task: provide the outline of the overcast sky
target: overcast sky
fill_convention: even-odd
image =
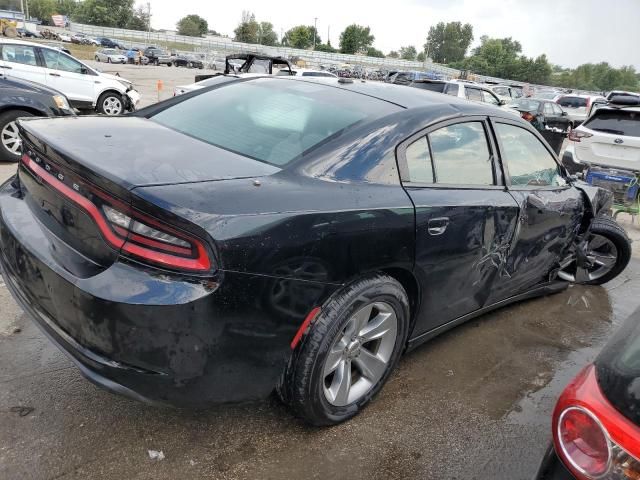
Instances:
[[[178,1],[151,0],[152,28],[175,29],[175,22],[184,15],[196,13],[207,19],[210,28],[230,36],[240,20],[243,9],[255,13],[257,21],[272,21],[278,35],[295,25],[304,24],[312,25],[316,16],[319,35],[325,43],[328,27],[333,47],[338,47],[340,32],[351,23],[369,26],[375,38],[374,46],[386,53],[413,44],[419,51],[425,42],[429,27],[441,21],[460,21],[474,26],[474,46],[482,35],[494,37],[512,37],[522,43],[524,55],[536,56],[545,52],[551,62],[571,67],[584,63],[606,61],[617,67],[632,64],[640,71],[640,0],[400,0],[375,2],[370,0],[323,0],[312,2],[301,0],[182,0]]]

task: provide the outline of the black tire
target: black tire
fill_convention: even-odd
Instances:
[[[96,109],[99,113],[110,116],[115,116],[115,114],[105,111],[104,104],[105,100],[111,97],[119,100],[121,104],[121,112],[116,115],[121,115],[126,113],[126,104],[123,96],[116,92],[112,91],[107,91],[100,96],[98,100],[96,105]]]
[[[21,151],[19,148],[17,154],[15,154],[4,145],[2,136],[6,126],[20,117],[30,117],[35,116],[31,113],[23,110],[9,110],[11,111],[6,111],[0,114],[0,162],[18,162],[20,159]]]
[[[154,65],[157,66],[159,66],[159,62],[158,59],[155,59],[154,61]]]
[[[585,284],[596,285],[601,285],[617,277],[626,267],[630,261],[632,250],[631,243],[625,231],[613,218],[601,216],[594,219],[591,224],[590,231],[595,234],[605,237],[615,245],[617,252],[617,258],[614,267],[605,275],[595,280],[585,282]]]
[[[99,57],[96,55],[95,57],[95,61],[98,62],[100,62],[101,61]]]
[[[321,312],[294,351],[277,389],[280,398],[292,409],[293,413],[312,425],[321,426],[337,424],[354,416],[362,410],[380,390],[395,367],[406,343],[409,326],[409,302],[405,289],[394,279],[386,275],[369,275],[347,286],[330,298],[322,308]],[[351,403],[344,406],[336,406],[328,402],[324,392],[324,366],[327,355],[334,342],[342,333],[353,314],[368,304],[383,301],[392,307],[397,317],[397,327],[395,343],[385,371],[377,383],[366,393]]]
[[[112,63],[111,60],[111,59],[109,56],[107,59],[107,63]]]
[[[168,65],[166,66],[171,67],[172,65],[172,63],[170,62],[166,64]]]

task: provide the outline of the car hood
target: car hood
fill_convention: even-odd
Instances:
[[[118,117],[86,116],[84,117],[24,120],[19,123],[24,135],[47,155],[80,174],[89,171],[93,175],[105,178],[127,189],[131,189],[142,186],[161,185],[255,177],[268,175],[278,172],[279,168],[237,154],[206,143],[161,125],[145,118],[129,116]]]
[[[102,78],[110,80],[119,81],[123,81],[132,84],[132,82],[122,77],[107,73],[99,72],[99,74]]]

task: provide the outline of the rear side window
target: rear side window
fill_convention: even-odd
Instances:
[[[444,93],[457,97],[459,94],[459,85],[455,84],[451,83],[453,84],[447,84],[446,88]]]
[[[595,131],[623,136],[627,136],[640,137],[640,112],[636,111],[614,110],[608,110],[600,109],[595,112],[591,118],[584,123],[585,127]]]
[[[587,107],[588,103],[588,99],[580,97],[570,96],[563,96],[556,102],[563,107],[576,108]]]
[[[465,87],[466,93],[466,98],[470,100],[479,102],[483,102],[483,100],[482,91],[474,88],[471,88],[467,87],[466,89]]]
[[[27,65],[37,66],[37,62],[34,48],[30,46],[7,44],[1,46],[2,50],[2,60]]]
[[[283,166],[303,155],[306,151],[358,122],[369,120],[398,111],[399,107],[381,100],[328,86],[273,77],[230,83],[220,88],[197,95],[167,108],[151,117],[153,121],[211,144],[269,164]]]
[[[409,175],[409,181],[417,183],[433,183],[434,181],[432,165],[428,143],[426,137],[423,137],[413,143],[407,148],[405,153]]]
[[[493,185],[494,181],[491,157],[484,128],[481,122],[467,122],[448,126],[434,131],[429,134],[432,158],[434,163],[437,183],[448,184]]]
[[[517,186],[563,186],[567,183],[560,174],[558,165],[552,156],[534,134],[523,128],[506,124],[496,123],[496,133],[501,143],[503,161],[507,164],[512,185]]]

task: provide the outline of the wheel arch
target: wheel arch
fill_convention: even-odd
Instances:
[[[30,113],[36,116],[50,116],[45,111],[29,106],[12,105],[8,105],[4,107],[0,107],[0,114],[3,114],[9,111],[18,110],[25,111]]]
[[[409,332],[407,340],[411,339],[412,334],[420,307],[420,287],[418,281],[413,273],[407,269],[399,267],[390,267],[381,269],[380,272],[393,278],[401,284],[407,294],[409,299],[410,315]]]

